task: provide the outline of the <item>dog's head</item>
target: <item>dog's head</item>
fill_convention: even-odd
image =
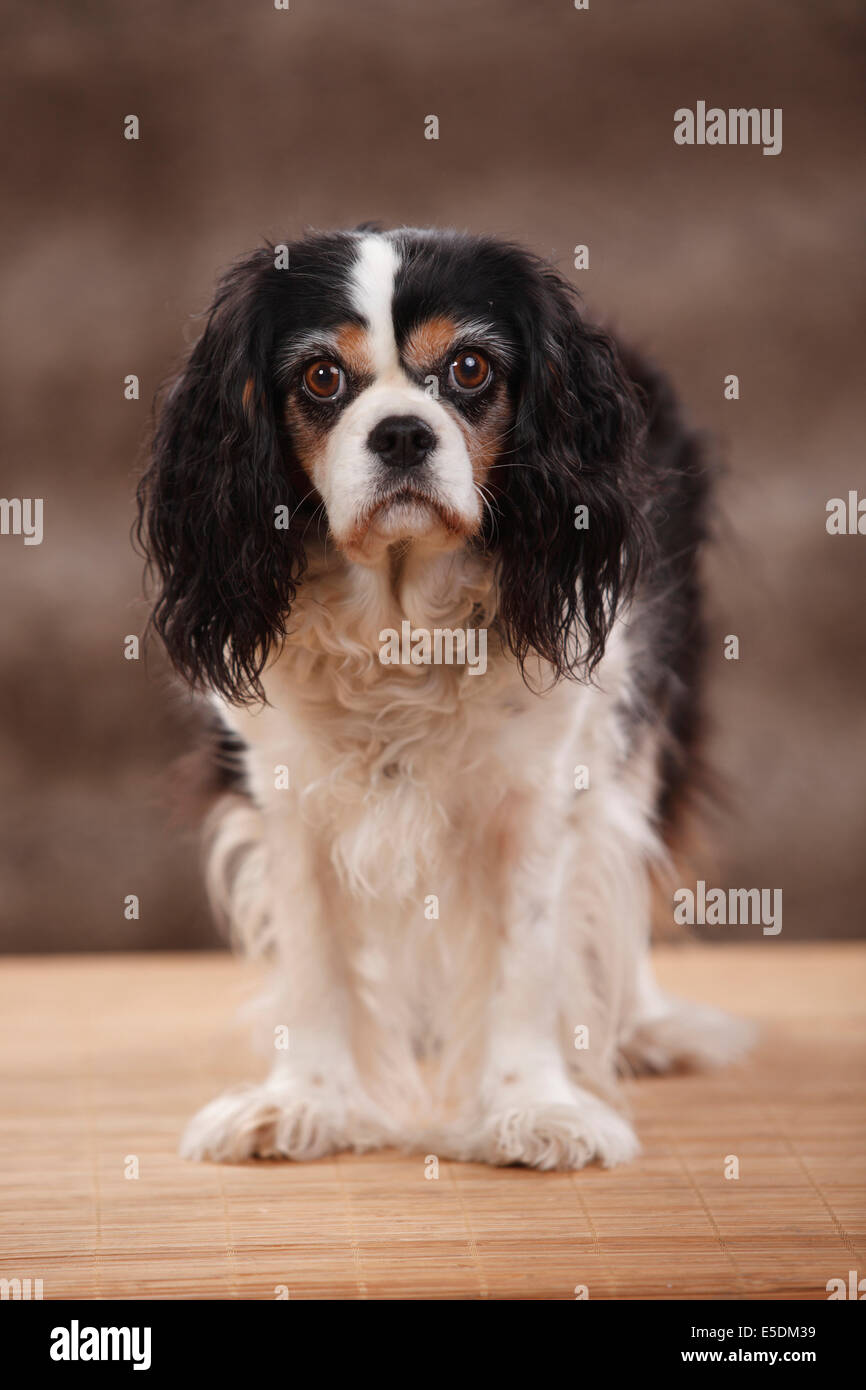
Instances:
[[[141,535],[162,583],[153,619],[176,666],[190,679],[237,701],[261,694],[259,678],[272,647],[281,639],[305,568],[305,541],[322,531],[351,565],[386,565],[395,546],[413,545],[434,552],[465,545],[484,550],[497,568],[498,628],[520,663],[534,651],[559,675],[589,669],[601,654],[617,602],[633,581],[640,552],[640,520],[633,487],[643,415],[611,339],[582,321],[573,290],[550,268],[515,246],[450,232],[365,230],[309,237],[286,248],[266,247],[237,264],[221,282],[203,334],[161,404],[151,465],[140,486]]]

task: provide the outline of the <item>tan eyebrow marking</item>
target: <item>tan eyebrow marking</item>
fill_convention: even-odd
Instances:
[[[417,325],[410,333],[402,350],[402,355],[407,362],[418,370],[437,364],[458,337],[459,327],[456,321],[446,316],[435,316]]]
[[[374,360],[367,329],[355,323],[348,323],[339,328],[334,335],[334,344],[337,353],[351,373],[358,376],[368,376],[374,374]]]
[[[245,383],[242,395],[242,403],[245,411],[249,414],[254,390],[254,378],[250,375]]]

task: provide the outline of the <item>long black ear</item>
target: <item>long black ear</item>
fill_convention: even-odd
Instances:
[[[517,396],[512,450],[504,458],[496,479],[499,505],[499,623],[504,637],[522,665],[533,651],[549,663],[557,677],[589,675],[601,658],[618,605],[633,588],[647,537],[636,499],[635,479],[643,432],[643,411],[611,338],[581,321],[575,292],[553,271],[535,266],[522,308],[525,355]]]
[[[296,528],[276,529],[276,507],[295,506],[280,428],[272,370],[276,300],[280,292],[271,252],[264,248],[232,268],[220,283],[206,326],[185,367],[163,398],[154,437],[151,463],[140,483],[138,537],[162,584],[151,619],[177,669],[195,686],[212,688],[238,704],[262,697],[260,676],[271,649],[284,633],[286,618],[306,562]]]

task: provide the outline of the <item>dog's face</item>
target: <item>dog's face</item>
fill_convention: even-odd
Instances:
[[[331,294],[320,307],[318,324],[300,326],[280,344],[277,376],[284,389],[284,421],[293,452],[323,504],[332,541],[354,562],[377,564],[389,546],[410,539],[433,548],[451,548],[480,532],[484,484],[513,420],[513,386],[508,377],[517,353],[514,337],[455,256],[453,265],[437,264],[435,244],[378,235],[358,236],[338,305]]]
[[[151,467],[140,488],[143,534],[164,585],[153,618],[176,664],[191,678],[238,700],[260,692],[258,678],[272,644],[281,637],[302,575],[309,536],[323,532],[349,564],[386,565],[396,545],[438,551],[468,544],[489,554],[498,577],[498,624],[519,661],[534,650],[560,675],[599,657],[617,596],[635,572],[639,531],[632,487],[641,413],[610,339],[583,324],[567,285],[519,248],[458,234],[404,230],[386,233],[361,231],[310,237],[283,250],[263,249],[237,265],[221,282],[205,331],[162,405]],[[575,526],[577,506],[587,508],[587,524]]]

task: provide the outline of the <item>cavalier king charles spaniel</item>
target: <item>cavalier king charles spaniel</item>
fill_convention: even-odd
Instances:
[[[654,981],[649,956],[652,882],[669,858],[695,771],[702,625],[698,563],[708,512],[708,464],[662,376],[583,318],[575,291],[549,266],[515,245],[450,231],[364,227],[263,248],[237,263],[220,282],[204,331],[160,405],[151,462],[140,486],[140,535],[160,586],[151,621],[174,665],[210,708],[222,791],[209,814],[207,876],[212,900],[241,945],[271,962],[265,1018],[274,1060],[267,1079],[219,1095],[191,1120],[181,1146],[188,1158],[236,1161],[255,1156],[297,1159],[394,1144],[459,1159],[564,1169],[629,1160],[639,1145],[614,1089],[617,1073],[723,1063],[745,1047],[744,1028],[717,1011],[669,998]]]

